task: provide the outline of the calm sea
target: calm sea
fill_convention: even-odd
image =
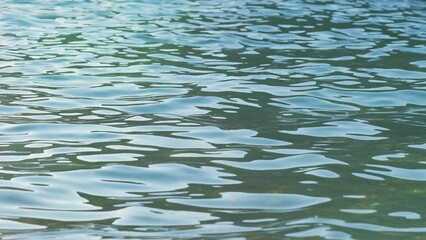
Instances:
[[[232,239],[426,239],[426,2],[418,0],[343,0],[339,1],[293,0],[56,0],[2,0],[0,6],[0,238],[5,239]]]

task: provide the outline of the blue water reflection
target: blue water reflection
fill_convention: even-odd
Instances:
[[[426,230],[424,203],[426,114],[426,46],[426,3],[420,0],[384,1],[355,0],[331,1],[302,0],[178,1],[129,0],[27,1],[3,0],[0,9],[0,239],[188,239],[276,239],[291,238],[340,239],[414,239],[422,236]]]

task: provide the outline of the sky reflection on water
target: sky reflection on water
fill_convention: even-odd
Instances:
[[[4,239],[115,239],[134,238],[270,239],[295,238],[342,239],[414,239],[426,233],[424,202],[426,114],[426,45],[426,3],[418,0],[388,1],[312,1],[308,0],[226,1],[134,1],[130,0],[28,1],[5,0],[0,6],[0,236]]]

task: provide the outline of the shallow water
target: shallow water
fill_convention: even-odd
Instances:
[[[138,239],[142,238],[263,239],[303,238],[322,239],[414,239],[426,236],[426,160],[425,156],[426,144],[426,2],[416,0],[382,1],[312,1],[291,0],[194,1],[66,0],[60,1],[4,0],[0,6],[0,230],[2,239]]]

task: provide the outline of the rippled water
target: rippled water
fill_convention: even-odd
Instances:
[[[426,2],[417,0],[382,1],[248,0],[187,1],[73,0],[4,0],[0,6],[0,230],[2,239],[117,239],[124,238],[281,239],[285,238],[340,239],[412,239],[426,237],[426,127]]]

